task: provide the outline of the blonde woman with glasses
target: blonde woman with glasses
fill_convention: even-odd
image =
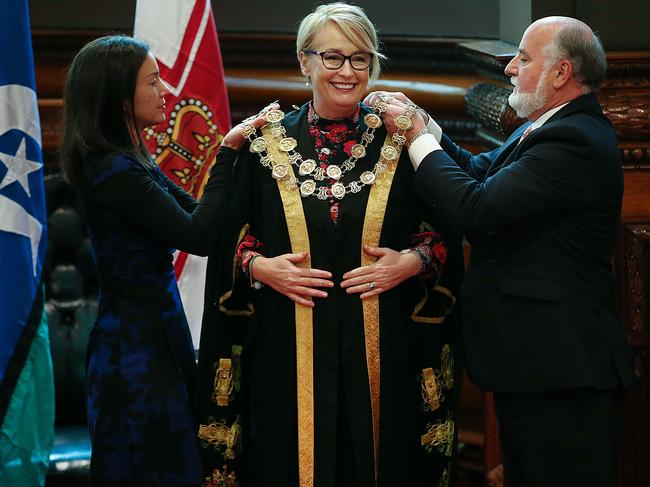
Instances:
[[[302,21],[297,36],[297,54],[301,71],[312,90],[312,100],[288,114],[275,105],[264,110],[266,125],[258,131],[245,121],[223,143],[222,153],[236,161],[227,240],[211,260],[200,368],[204,396],[199,435],[205,449],[211,485],[331,487],[446,485],[453,476],[454,412],[459,382],[454,360],[453,306],[462,271],[459,241],[411,191],[414,172],[404,149],[404,136],[387,137],[381,107],[375,110],[361,103],[371,82],[379,76],[381,59],[375,29],[361,8],[337,2],[320,6]],[[402,113],[397,123],[409,126],[415,106]]]

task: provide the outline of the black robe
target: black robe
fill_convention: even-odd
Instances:
[[[313,445],[308,442],[306,456],[313,455],[313,469],[298,447],[297,371],[304,378],[304,365],[296,366],[296,306],[291,300],[267,287],[255,292],[233,266],[235,251],[245,225],[264,245],[263,255],[270,257],[300,250],[292,247],[287,226],[296,226],[295,216],[286,216],[277,182],[246,145],[239,153],[223,148],[220,158],[237,158],[227,238],[210,259],[199,365],[201,390],[200,416],[208,473],[217,467],[223,478],[236,475],[240,486],[373,486],[376,474],[379,486],[413,486],[446,484],[444,478],[453,477],[453,453],[455,445],[455,409],[460,385],[456,322],[453,303],[462,277],[462,252],[459,240],[412,191],[414,170],[404,149],[392,179],[383,220],[379,213],[380,246],[399,250],[411,247],[411,237],[425,223],[442,234],[448,246],[447,264],[437,282],[412,278],[378,297],[379,367],[367,365],[362,299],[357,294],[349,295],[339,286],[342,274],[361,265],[362,239],[371,186],[342,199],[336,227],[329,216],[329,203],[312,196],[300,199],[308,235],[311,267],[331,271],[335,285],[326,299],[315,299],[313,319],[313,410],[301,416],[313,430]],[[305,107],[287,114],[283,122],[287,135],[299,140],[297,150],[305,158],[316,158]],[[387,132],[380,127],[366,154],[342,180],[345,185],[376,164]],[[222,358],[231,359],[231,387],[226,405],[216,405],[215,374]],[[379,375],[378,410],[375,426],[378,436],[376,468],[369,370]],[[443,394],[439,405],[428,405],[423,398],[422,369],[430,369],[427,383]],[[450,346],[452,360],[441,366],[444,345]],[[229,389],[226,372],[221,391]],[[380,192],[383,179],[375,184]],[[363,106],[361,117],[369,110]]]

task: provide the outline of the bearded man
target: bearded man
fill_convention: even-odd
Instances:
[[[622,426],[621,391],[632,383],[630,352],[615,310],[611,257],[620,220],[623,180],[615,131],[602,112],[595,91],[605,79],[606,61],[601,43],[589,27],[579,20],[563,17],[548,17],[534,22],[523,34],[517,54],[505,69],[515,88],[508,101],[520,117],[529,119],[502,146],[493,151],[474,156],[453,143],[429,117],[417,109],[412,128],[402,118],[401,128],[395,127],[394,118],[414,111],[404,94],[373,93],[366,100],[368,104],[388,103],[385,118],[389,131],[406,135],[412,163],[416,169],[415,189],[463,232],[471,245],[471,255],[463,289],[462,322],[467,369],[471,378],[494,396],[504,458],[506,485],[531,487],[568,486],[615,486],[616,449]]]

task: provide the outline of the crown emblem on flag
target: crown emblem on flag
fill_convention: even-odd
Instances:
[[[157,127],[151,127],[145,130],[144,134],[145,140],[154,154],[156,162],[164,172],[186,191],[196,196],[202,189],[207,179],[208,173],[217,150],[224,136],[219,133],[217,124],[213,120],[213,112],[208,105],[198,98],[183,98],[178,101],[169,115],[167,122]]]

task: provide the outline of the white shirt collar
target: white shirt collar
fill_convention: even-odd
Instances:
[[[544,113],[533,122],[530,127],[531,131],[533,131],[540,127],[557,112],[569,103],[569,102],[563,104],[553,108]]]

